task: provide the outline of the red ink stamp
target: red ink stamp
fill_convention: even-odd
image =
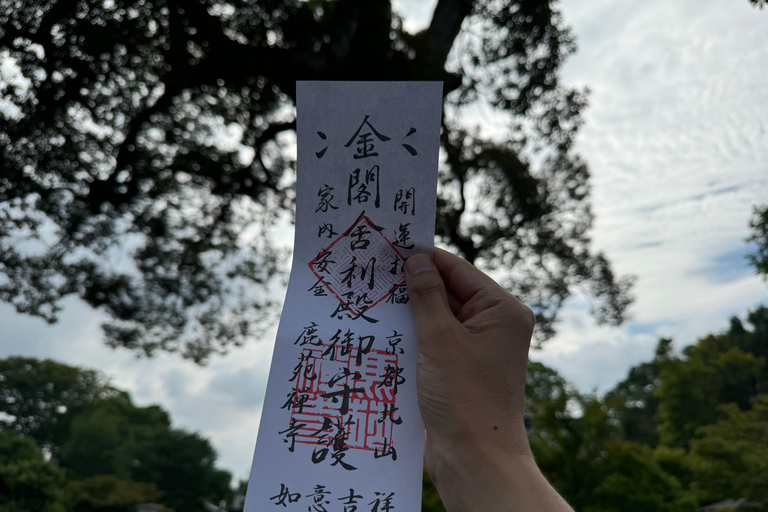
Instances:
[[[332,317],[346,313],[353,318],[359,317],[393,293],[402,294],[404,290],[403,257],[383,233],[383,229],[372,222],[363,212],[352,225],[309,263],[309,268],[319,280],[313,288],[321,286],[338,299],[340,304]]]
[[[318,347],[304,348],[301,355],[301,366],[293,395],[290,426],[295,426],[295,442],[319,446],[339,444],[345,448],[373,451],[376,457],[393,453],[392,440],[394,426],[402,423],[396,404],[398,377],[403,370],[398,367],[398,355],[360,346],[346,348],[324,344]]]

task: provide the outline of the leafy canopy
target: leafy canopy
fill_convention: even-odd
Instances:
[[[55,502],[59,497],[68,510],[83,512],[94,510],[132,510],[134,504],[155,500],[172,509],[196,512],[204,510],[203,500],[217,503],[229,496],[231,475],[216,466],[217,454],[208,440],[197,434],[172,427],[168,413],[157,405],[137,407],[126,392],[114,388],[104,376],[97,371],[72,367],[49,360],[42,361],[30,358],[12,357],[0,360],[0,405],[5,416],[0,418],[0,495],[5,496],[3,489],[21,489],[12,496],[11,504],[19,505],[29,498]],[[40,444],[51,457],[45,462]],[[44,510],[42,504],[29,510]],[[5,510],[0,497],[0,510]]]
[[[0,298],[22,312],[55,321],[63,297],[73,295],[109,315],[104,328],[107,343],[151,354],[158,350],[180,351],[197,362],[255,335],[270,309],[270,281],[280,268],[275,223],[285,222],[294,200],[295,162],[290,150],[295,129],[295,80],[441,80],[446,85],[437,226],[437,239],[487,269],[503,269],[509,288],[538,312],[538,341],[552,336],[558,309],[577,287],[590,295],[599,322],[621,323],[629,302],[630,279],[615,277],[605,257],[590,250],[589,171],[571,148],[585,102],[584,92],[563,87],[558,80],[559,67],[575,48],[573,36],[550,0],[438,0],[429,27],[415,34],[407,31],[388,0],[198,0],[0,0],[0,57],[18,67],[23,77],[0,83],[6,107],[0,121]],[[506,131],[488,135],[469,121],[480,105],[491,109],[505,119]]]

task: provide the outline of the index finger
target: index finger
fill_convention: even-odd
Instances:
[[[433,260],[445,283],[448,292],[461,302],[466,302],[483,289],[502,289],[494,280],[465,260],[440,248],[434,247]]]

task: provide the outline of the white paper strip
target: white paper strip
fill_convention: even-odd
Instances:
[[[413,512],[420,511],[424,431],[416,400],[416,337],[403,274],[403,260],[416,252],[431,253],[433,246],[442,90],[441,82],[298,82],[297,87],[297,207],[294,255],[287,295],[279,326],[245,504],[245,512],[263,512],[273,510]]]

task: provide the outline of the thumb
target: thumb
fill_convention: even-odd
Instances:
[[[446,325],[448,321],[453,319],[448,300],[445,286],[442,278],[431,258],[425,254],[417,254],[408,258],[405,263],[406,286],[418,330],[427,329]]]

